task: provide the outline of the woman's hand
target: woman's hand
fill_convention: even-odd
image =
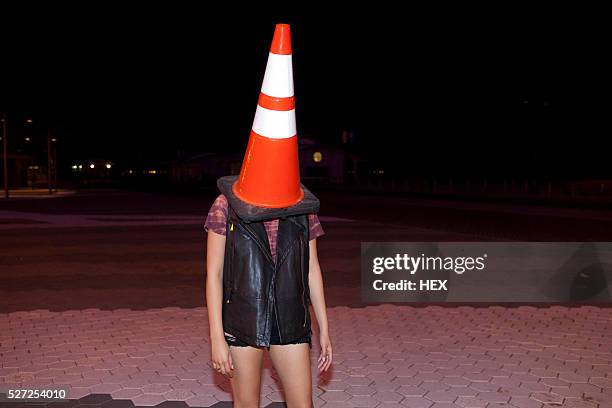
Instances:
[[[212,365],[214,369],[222,374],[227,377],[232,378],[233,376],[233,371],[234,367],[229,347],[227,343],[223,337],[223,339],[212,341]]]
[[[318,359],[318,365],[319,373],[327,370],[331,364],[332,360],[332,348],[330,338],[327,333],[320,333],[320,338],[319,343],[320,341],[321,350],[320,355]]]

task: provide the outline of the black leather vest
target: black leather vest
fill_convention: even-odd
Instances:
[[[248,205],[235,197],[229,187],[235,176],[228,176],[218,180],[218,186],[228,201],[227,231],[223,271],[223,298],[222,317],[224,330],[250,345],[257,346],[270,346],[272,310],[276,318],[281,342],[289,342],[308,334],[311,329],[311,320],[309,311],[310,295],[308,282],[309,270],[309,227],[308,214],[318,212],[319,201],[305,188],[305,197],[298,205],[282,209],[262,209]],[[279,218],[276,252],[276,259],[272,259],[264,221],[274,218]]]

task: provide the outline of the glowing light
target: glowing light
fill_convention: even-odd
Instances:
[[[322,161],[322,153],[318,151],[313,153],[313,161],[318,163]]]
[[[90,164],[90,168],[93,168],[91,169],[95,168],[95,166],[92,162],[92,164]]]
[[[107,163],[106,166],[107,169],[110,169],[111,168],[111,164],[109,163]]]

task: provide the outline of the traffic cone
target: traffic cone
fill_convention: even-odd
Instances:
[[[294,95],[290,28],[288,24],[277,24],[272,42],[253,124],[239,177],[232,185],[232,190],[237,197],[243,201],[259,207],[276,208],[289,207],[299,202],[305,195],[300,183]]]

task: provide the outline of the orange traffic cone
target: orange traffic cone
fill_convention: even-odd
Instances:
[[[278,208],[291,206],[299,202],[305,196],[300,184],[294,96],[290,28],[288,24],[277,24],[275,30],[253,124],[239,177],[232,185],[232,190],[237,197],[243,201],[259,207]]]

